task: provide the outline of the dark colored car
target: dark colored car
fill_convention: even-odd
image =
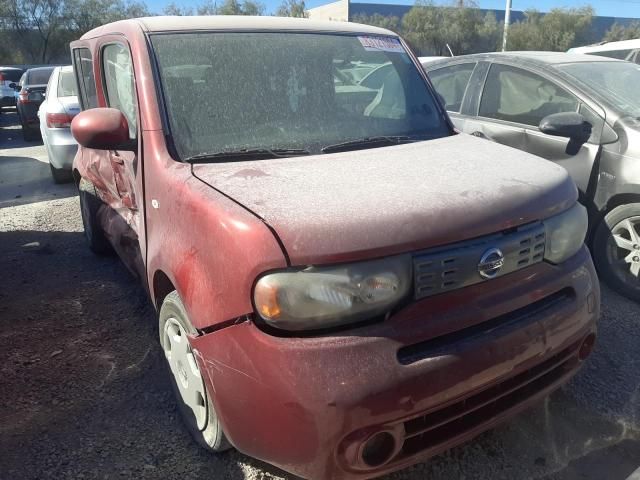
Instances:
[[[20,68],[8,67],[0,67],[0,112],[3,107],[12,107],[16,105],[16,100],[14,94],[14,88],[11,86],[18,82],[24,71]]]
[[[160,340],[184,422],[195,439],[212,453],[232,447],[308,479],[365,479],[406,467],[463,442],[544,398],[575,373],[594,345],[600,286],[583,240],[587,229],[587,211],[578,203],[576,186],[564,169],[529,154],[455,132],[418,62],[395,33],[379,28],[342,22],[318,22],[302,19],[209,16],[132,19],[101,26],[71,44],[82,110],[70,125],[79,146],[73,165],[86,238],[93,251],[115,250],[146,287],[158,312]],[[350,74],[355,65],[386,66],[375,86],[363,86]]]
[[[50,77],[55,67],[41,67],[28,69],[23,75],[18,85],[17,111],[22,130],[23,136],[26,141],[37,139],[40,134],[40,122],[38,116],[38,111],[46,93],[46,88]]]
[[[613,288],[632,299],[640,300],[640,98],[637,87],[640,83],[640,66],[609,58],[578,54],[539,52],[510,52],[462,56],[426,64],[425,68],[457,128],[463,132],[523,150],[555,162],[567,169],[578,186],[581,201],[589,210],[590,230],[588,241],[600,276]]]

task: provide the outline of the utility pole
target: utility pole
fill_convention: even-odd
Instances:
[[[504,27],[503,36],[502,49],[503,53],[507,48],[508,30],[510,22],[511,4],[511,0],[506,0],[505,14]]]

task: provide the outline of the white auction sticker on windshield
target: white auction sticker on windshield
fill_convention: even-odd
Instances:
[[[358,39],[365,49],[371,51],[382,51],[403,53],[404,50],[398,38],[370,36],[358,36]]]

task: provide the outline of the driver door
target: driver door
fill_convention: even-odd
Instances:
[[[463,124],[463,131],[523,150],[557,163],[567,170],[577,185],[582,195],[586,193],[593,165],[600,149],[598,143],[604,122],[597,114],[564,88],[552,81],[528,70],[503,64],[493,63],[490,68],[482,93],[477,117],[465,117]],[[561,112],[579,112],[593,125],[593,132],[589,142],[583,144],[578,153],[574,155],[567,154],[566,149],[569,139],[551,136],[540,132],[538,126],[541,120],[548,115]]]

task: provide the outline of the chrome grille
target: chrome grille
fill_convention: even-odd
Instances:
[[[429,250],[415,254],[413,258],[415,294],[416,299],[434,295],[482,282],[487,280],[480,275],[478,268],[480,260],[484,253],[491,248],[498,248],[504,256],[504,264],[494,278],[513,272],[542,261],[544,256],[545,242],[545,234],[544,227],[540,222],[523,226],[513,231],[497,234]]]

